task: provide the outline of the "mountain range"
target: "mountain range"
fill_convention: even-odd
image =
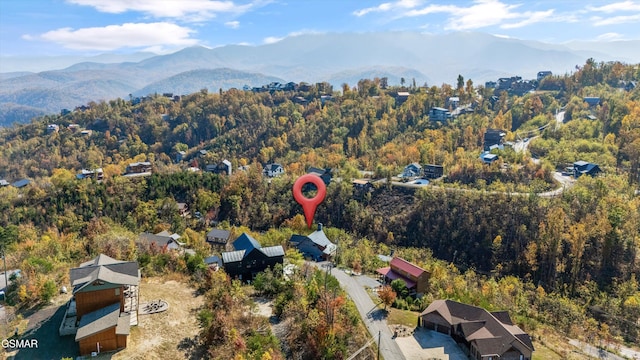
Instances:
[[[61,69],[54,68],[62,62],[60,58],[39,60],[40,66],[49,70],[34,73],[26,71],[33,63],[19,58],[25,64],[22,68],[9,58],[2,57],[3,67],[21,71],[0,73],[0,125],[28,121],[34,116],[58,112],[63,108],[72,108],[88,102],[155,93],[171,92],[175,94],[186,94],[206,88],[212,90],[258,86],[274,81],[314,82],[327,81],[336,86],[346,83],[354,87],[361,78],[387,77],[390,84],[399,84],[402,77],[410,84],[414,79],[418,85],[439,85],[443,83],[455,83],[458,73],[477,84],[504,76],[519,75],[526,79],[534,78],[539,70],[548,70],[562,74],[569,72],[589,58],[599,61],[617,60],[629,63],[640,62],[640,40],[556,44],[500,37],[487,34],[462,32],[439,35],[409,32],[381,32],[377,33],[332,33],[292,36],[271,44],[257,46],[229,45],[216,48],[190,47],[171,54],[152,56],[147,53],[136,53],[129,56],[105,54]]]

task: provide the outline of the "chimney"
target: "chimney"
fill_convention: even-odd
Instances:
[[[322,223],[318,223],[318,231],[322,231],[323,226]]]

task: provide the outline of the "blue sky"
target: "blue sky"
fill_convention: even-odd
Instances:
[[[518,0],[472,0],[468,1],[410,0],[369,1],[363,0],[235,0],[231,1],[197,0],[0,0],[0,56],[91,55],[110,52],[125,53],[143,50],[164,53],[195,45],[212,47],[230,44],[260,45],[277,41],[285,37],[308,33],[390,31],[415,31],[436,34],[457,31],[475,31],[523,39],[559,43],[575,40],[619,40],[640,39],[640,0],[604,1],[592,0]]]

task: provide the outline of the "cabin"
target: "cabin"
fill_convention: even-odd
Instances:
[[[405,92],[401,91],[402,92],[398,92],[395,99],[396,99],[396,105],[399,106],[406,102],[410,94],[409,92]]]
[[[206,234],[206,241],[212,245],[226,245],[229,239],[230,235],[230,231],[221,229],[214,228]]]
[[[144,248],[154,249],[162,252],[166,252],[172,250],[181,250],[185,244],[178,241],[181,237],[177,234],[172,234],[165,230],[156,234],[149,233],[145,232],[139,235],[140,243]]]
[[[504,143],[504,137],[506,136],[506,132],[502,130],[496,129],[486,129],[484,136],[484,151],[491,151],[491,146],[495,145],[502,146]]]
[[[418,266],[399,257],[394,257],[390,262],[388,267],[381,268],[377,269],[377,272],[381,277],[384,283],[389,283],[394,280],[400,279],[404,282],[409,291],[415,294],[424,294],[428,288],[428,282],[430,274],[425,270]]]
[[[47,126],[47,133],[57,133],[59,130],[59,125],[55,124],[50,124],[48,125]]]
[[[424,328],[439,332],[450,336],[460,344],[464,346],[465,353],[472,359],[481,360],[496,360],[501,359],[524,360],[531,360],[534,349],[530,336],[516,325],[512,321],[507,311],[489,312],[482,308],[449,300],[435,300],[420,314],[419,321]]]
[[[434,107],[432,108],[431,108],[428,114],[430,122],[431,121],[437,121],[444,122],[452,118],[451,112],[447,109],[439,107]]]
[[[81,172],[76,175],[76,178],[80,180],[85,179],[92,179],[99,180],[97,181],[103,180],[104,176],[103,169],[101,168],[96,168],[98,169],[90,170],[86,169],[82,169]]]
[[[207,165],[204,169],[208,172],[212,172],[216,174],[222,174],[230,176],[232,173],[232,165],[230,161],[226,159],[221,162],[217,164],[211,165]]]
[[[448,107],[452,108],[450,109],[455,109],[459,106],[460,100],[460,98],[456,96],[457,97],[449,97],[447,100]]]
[[[282,165],[277,163],[274,163],[270,164],[266,164],[263,170],[263,175],[267,176],[268,177],[277,177],[283,174],[284,174],[284,169]]]
[[[150,174],[152,170],[152,166],[150,162],[133,162],[135,163],[130,163],[126,168],[125,175],[132,174]]]
[[[117,260],[102,254],[97,257],[70,270],[70,278],[73,289],[73,297],[71,301],[75,304],[76,329],[75,338],[79,345],[81,355],[88,355],[94,352],[101,352],[117,350],[126,347],[130,326],[138,324],[138,307],[139,303],[138,290],[140,279],[140,272],[137,262],[127,262]]]
[[[10,184],[9,182],[4,179],[0,179],[0,187],[2,187],[9,186]]]
[[[424,178],[431,179],[436,179],[442,177],[444,172],[443,170],[443,166],[441,165],[427,164],[423,166],[423,173]]]
[[[257,273],[261,272],[268,268],[272,268],[277,264],[283,264],[284,260],[284,250],[281,245],[262,248],[256,239],[243,232],[233,243],[233,247],[236,251],[222,252],[222,261],[225,272],[230,276],[244,281],[248,281],[253,279]]]
[[[578,161],[573,163],[573,175],[575,179],[583,175],[595,176],[602,171],[598,165],[584,161]]]
[[[553,75],[551,71],[539,71],[537,74],[537,78],[536,78],[538,82],[539,82],[545,78],[545,77]]]
[[[320,177],[323,181],[325,185],[329,185],[332,179],[332,169],[329,168],[323,169],[318,168],[314,167],[310,167],[307,172],[309,174],[315,175]]]
[[[337,250],[337,246],[329,240],[323,230],[321,222],[319,223],[316,231],[307,236],[295,234],[291,236],[289,243],[299,251],[307,258],[311,258],[316,261],[329,260],[334,256]]]
[[[30,184],[32,180],[28,179],[22,179],[12,183],[12,185],[13,187],[18,188],[22,188]]]
[[[363,179],[357,179],[352,181],[354,195],[358,197],[362,197],[363,196],[367,193],[371,192],[374,190],[373,185],[369,180]]]
[[[417,177],[422,175],[422,166],[418,163],[414,163],[407,165],[404,169],[401,175],[401,177],[406,178]]]
[[[587,103],[589,107],[595,107],[600,104],[600,98],[598,97],[585,97],[584,96],[583,101]]]
[[[480,157],[481,161],[486,164],[491,164],[499,159],[498,155],[490,153],[491,152],[485,152],[480,155]]]

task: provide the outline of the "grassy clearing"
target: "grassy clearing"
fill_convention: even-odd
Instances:
[[[547,347],[537,342],[534,342],[534,346],[535,350],[532,357],[532,360],[563,360],[563,357]]]
[[[160,360],[186,358],[186,352],[199,330],[196,318],[197,309],[203,304],[203,296],[194,296],[195,289],[187,285],[188,278],[177,274],[161,277],[143,279],[140,288],[140,303],[147,302],[153,300],[162,299],[168,302],[169,308],[166,312],[140,316],[138,327],[132,327],[128,341],[127,348],[115,354],[112,359],[116,360],[123,359],[156,359]]]
[[[387,318],[387,323],[390,325],[398,324],[400,325],[404,325],[410,328],[415,328],[417,325],[417,320],[420,313],[412,311],[407,310],[403,310],[387,307],[389,312]]]

